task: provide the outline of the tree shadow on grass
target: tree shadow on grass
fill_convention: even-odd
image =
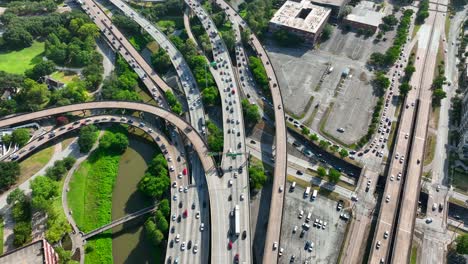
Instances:
[[[30,65],[34,65],[40,63],[42,61],[43,61],[44,52],[41,53],[37,55],[33,58],[31,60],[29,64]]]

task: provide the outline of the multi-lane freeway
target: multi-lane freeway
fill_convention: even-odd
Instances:
[[[247,157],[245,149],[245,132],[238,86],[229,53],[213,21],[198,1],[187,0],[186,2],[195,13],[210,38],[213,49],[213,57],[217,65],[217,69],[213,71],[215,79],[222,80],[220,85],[218,81],[218,87],[222,105],[222,113],[224,136],[224,151],[221,161],[221,169],[224,175],[218,179],[211,179],[216,187],[211,191],[215,201],[211,206],[212,224],[211,261],[215,263],[222,263],[229,260],[250,263],[251,259],[249,184],[247,162]],[[238,211],[234,212],[235,207],[239,207]]]
[[[413,231],[422,168],[423,152],[427,127],[428,117],[431,101],[431,86],[435,64],[440,31],[435,29],[444,24],[445,18],[441,19],[436,12],[431,12],[418,35],[418,46],[415,63],[416,71],[410,82],[413,88],[408,94],[402,108],[402,113],[393,153],[391,157],[391,162],[373,241],[371,249],[370,263],[385,263],[389,261],[396,263],[403,263],[408,261]],[[409,50],[405,50],[405,54],[409,54]],[[390,255],[392,249],[394,254]]]

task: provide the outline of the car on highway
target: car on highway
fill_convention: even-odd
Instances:
[[[233,246],[233,242],[230,240],[228,244],[228,249],[231,250]]]
[[[386,198],[386,199],[387,204],[390,200],[390,195],[387,195]]]
[[[184,251],[186,246],[184,241],[183,243],[182,241],[180,248],[181,251]]]
[[[195,255],[198,251],[198,244],[195,244],[193,247],[193,252]]]

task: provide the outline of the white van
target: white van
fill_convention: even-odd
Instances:
[[[306,219],[307,224],[310,220],[312,215],[311,212],[309,212],[306,218]]]
[[[307,198],[308,197],[310,193],[311,187],[307,187],[304,193],[304,198]]]
[[[314,190],[311,198],[314,200],[316,199],[318,192],[317,190]]]
[[[296,182],[292,182],[291,186],[290,187],[291,192],[294,191],[294,190],[296,186]]]

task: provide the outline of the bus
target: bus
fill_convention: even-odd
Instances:
[[[238,235],[240,234],[240,210],[238,205],[236,205],[235,208],[234,217],[235,215],[235,234]]]

